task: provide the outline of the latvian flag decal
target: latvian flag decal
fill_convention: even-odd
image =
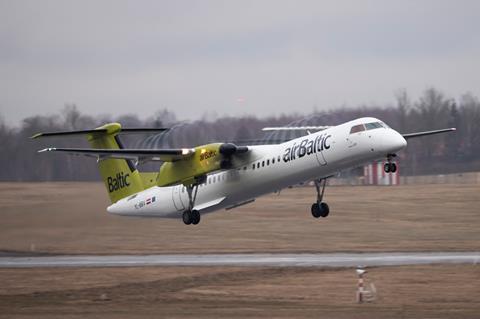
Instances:
[[[156,199],[154,195],[153,197],[147,199],[146,201],[146,205],[148,205],[154,202],[155,202]]]

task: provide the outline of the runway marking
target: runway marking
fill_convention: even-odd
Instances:
[[[246,254],[192,254],[160,255],[132,255],[96,256],[86,255],[78,256],[47,256],[25,257],[0,257],[0,268],[29,268],[52,267],[131,267],[154,266],[255,266],[282,267],[355,267],[359,265],[366,266],[383,266],[429,264],[476,264],[480,257],[480,252],[462,252],[458,253],[439,252],[435,253],[361,253],[297,254],[262,254],[258,253]]]

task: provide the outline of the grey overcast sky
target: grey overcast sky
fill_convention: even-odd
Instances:
[[[143,119],[164,107],[174,111],[180,119],[196,119],[205,114],[234,115],[253,114],[259,116],[294,112],[309,113],[315,108],[319,110],[348,105],[393,103],[395,91],[403,87],[415,98],[427,87],[434,86],[454,98],[468,91],[480,96],[480,0],[425,0],[277,1],[273,0],[239,1],[146,1],[0,0],[0,115],[9,123],[16,124],[25,117],[37,114],[53,114],[62,109],[65,103],[76,103],[82,112],[93,115],[136,113]]]

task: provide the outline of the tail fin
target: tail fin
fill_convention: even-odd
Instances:
[[[139,173],[131,159],[127,158],[111,158],[100,152],[96,155],[100,173],[107,189],[110,198],[113,203],[123,198],[155,185],[157,173]],[[109,123],[92,130],[54,132],[38,133],[30,138],[35,138],[57,136],[72,136],[85,135],[92,148],[86,155],[93,153],[93,149],[100,149],[100,151],[111,151],[124,149],[118,135],[119,134],[152,133],[168,130],[164,128],[131,128],[123,129],[119,123]],[[54,147],[39,151],[52,150],[61,150]],[[177,154],[170,154],[173,152],[166,152],[170,157]],[[178,151],[182,153],[182,150]]]
[[[143,182],[139,172],[132,161],[128,159],[104,159],[98,161],[98,167],[111,201],[113,203],[123,198],[138,192],[144,190]],[[92,148],[111,149],[119,149],[123,148],[120,140],[117,135],[121,130],[121,125],[118,123],[110,123],[97,128],[100,132],[87,133],[87,139]]]

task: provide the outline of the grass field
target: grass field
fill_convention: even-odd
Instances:
[[[108,204],[106,191],[101,183],[0,183],[0,250],[27,252],[33,250],[38,252],[72,254],[125,254],[154,253],[239,252],[308,252],[357,251],[458,251],[480,249],[480,185],[428,185],[385,187],[328,187],[325,199],[330,204],[331,212],[328,218],[314,219],[310,213],[310,206],[315,196],[314,188],[298,188],[283,190],[280,195],[270,195],[260,198],[254,203],[229,211],[222,211],[204,216],[198,226],[185,226],[181,220],[121,217],[108,214],[105,210]]]
[[[313,188],[296,188],[260,198],[255,203],[227,212],[223,211],[205,216],[199,226],[186,226],[179,220],[125,218],[108,215],[105,211],[108,201],[103,185],[96,183],[0,183],[0,254],[52,253],[57,254],[105,254],[243,252],[457,251],[480,250],[480,198],[478,185],[429,185],[386,187],[329,187],[325,198],[332,208],[329,218],[315,220],[308,211],[315,194]],[[247,317],[308,318],[480,318],[480,268],[476,265],[425,265],[370,268],[367,277],[378,288],[378,298],[373,304],[355,304],[356,275],[354,269],[235,267],[181,267],[0,269],[0,318],[73,318],[96,317],[106,318],[157,317],[182,318],[243,318]]]
[[[105,318],[160,317],[183,318],[254,318],[258,317],[279,318],[478,318],[480,314],[480,267],[471,265],[429,266],[370,268],[367,277],[378,289],[378,298],[374,303],[360,304],[355,303],[356,277],[354,269],[284,268],[230,268],[188,267],[69,269],[0,269],[1,286],[0,291],[0,317],[63,318],[82,318],[86,317]]]

